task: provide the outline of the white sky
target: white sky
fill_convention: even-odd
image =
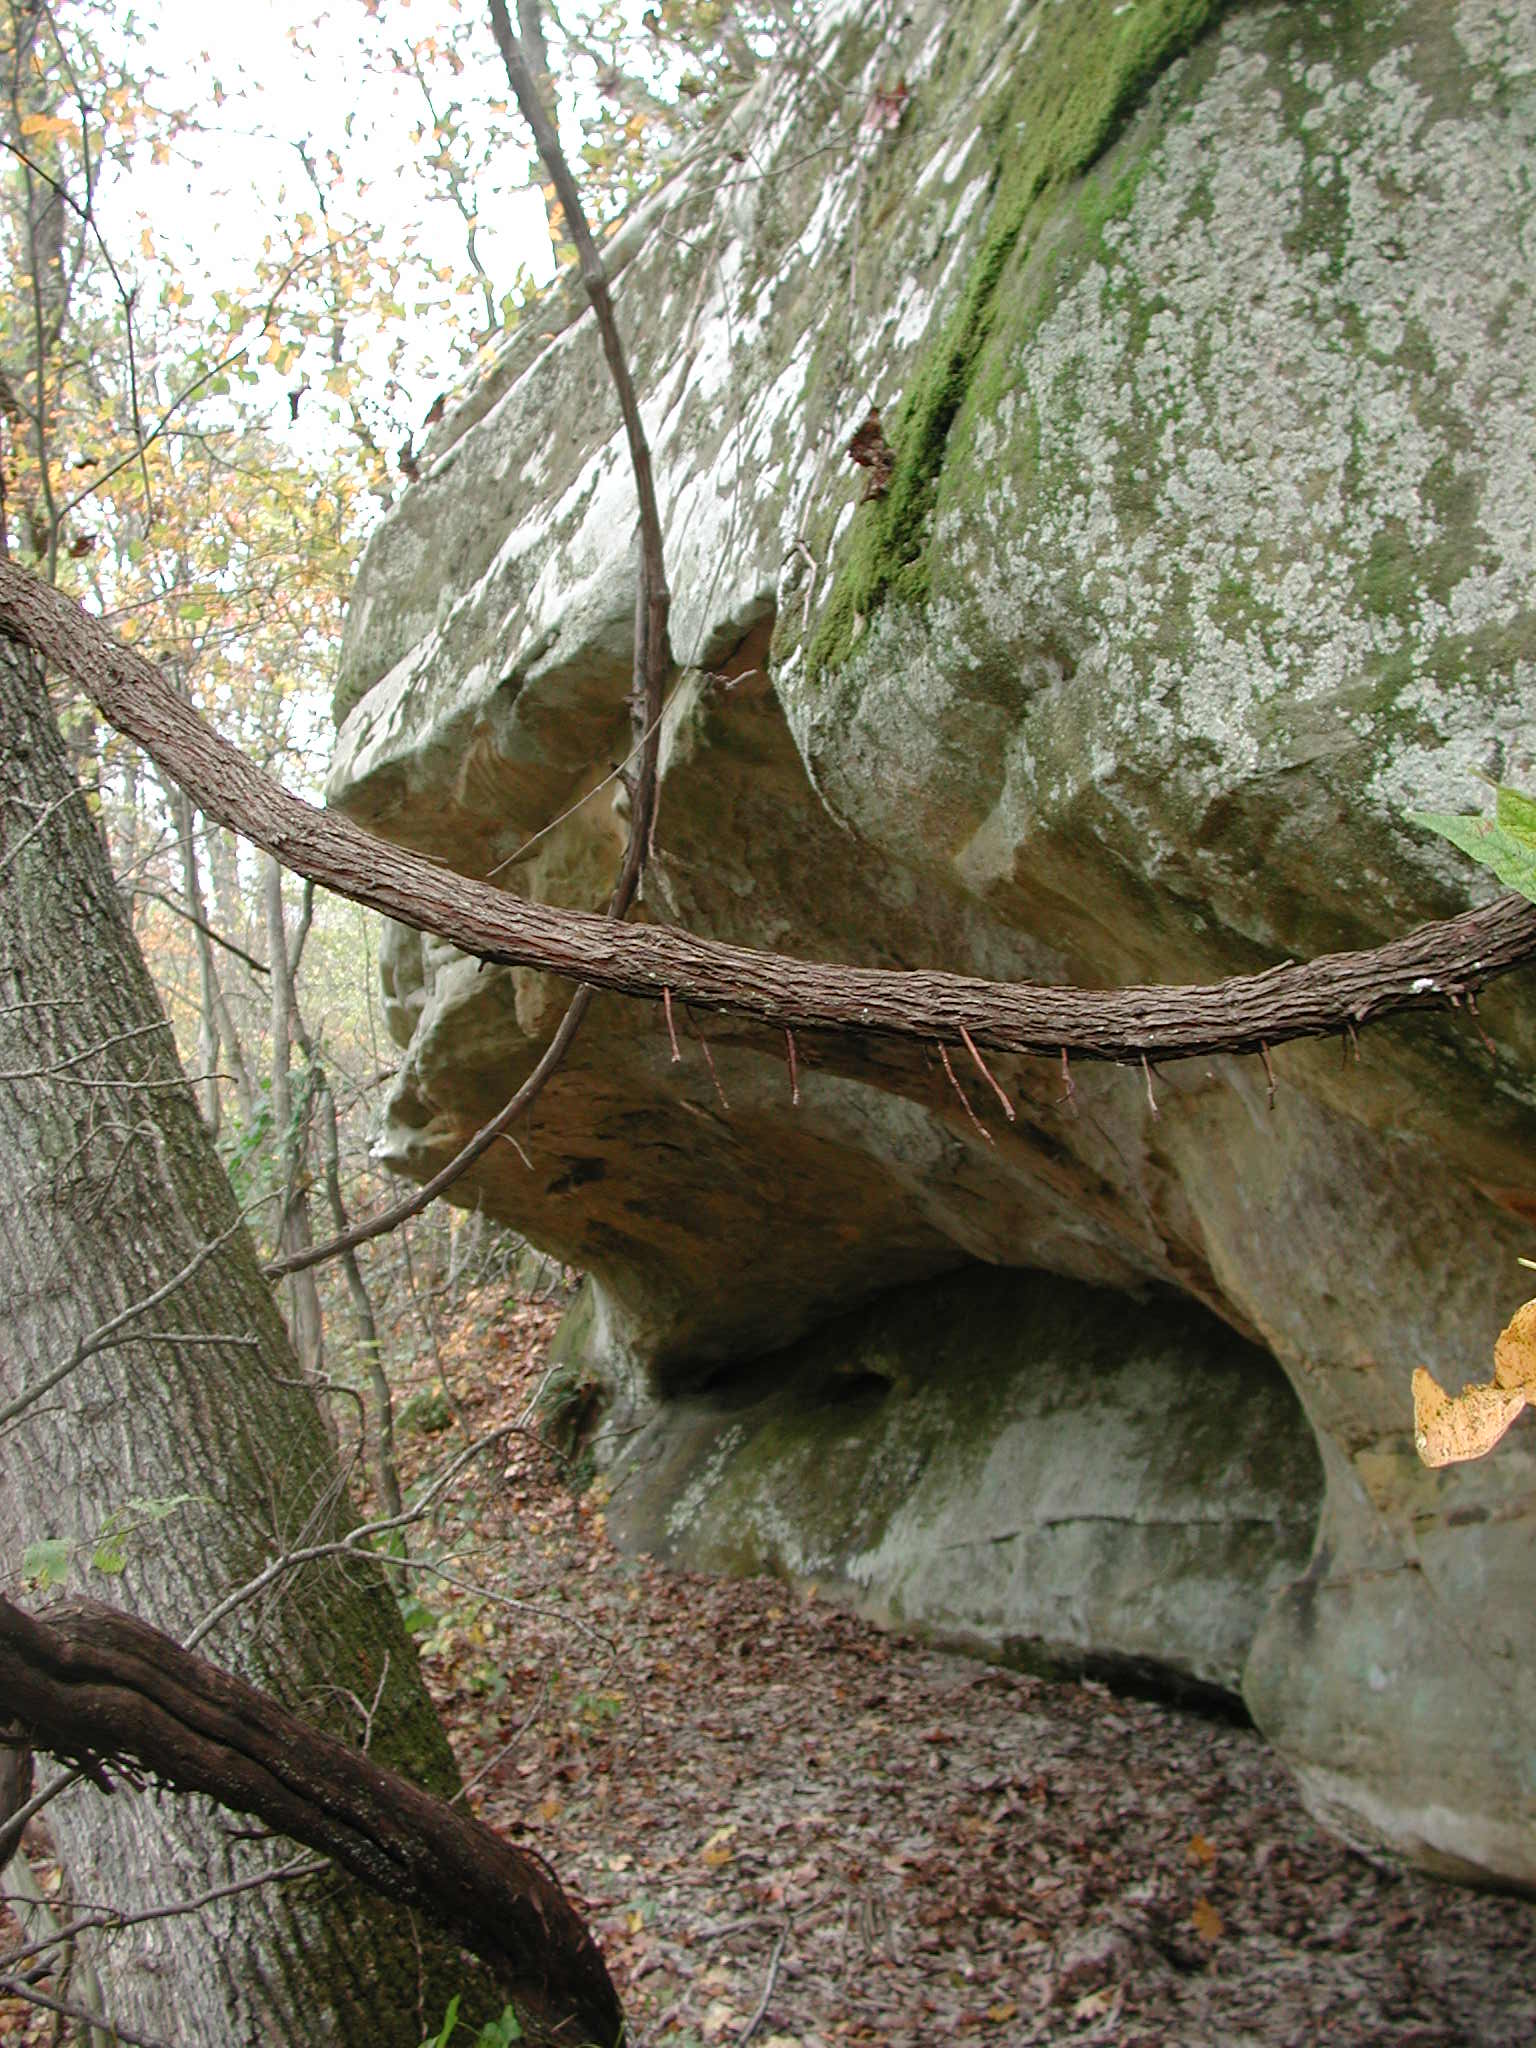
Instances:
[[[445,34],[458,16],[448,0],[388,0],[376,19],[360,0],[342,0],[317,20],[301,0],[156,0],[137,16],[145,40],[135,63],[157,71],[153,100],[190,111],[199,127],[173,143],[169,161],[153,165],[146,149],[131,176],[101,194],[101,217],[110,243],[133,253],[134,266],[143,273],[142,227],[198,301],[194,278],[233,288],[250,275],[266,237],[285,213],[316,210],[294,143],[304,137],[322,168],[327,147],[339,152],[351,178],[368,179],[368,195],[341,202],[383,229],[396,248],[412,233],[430,262],[467,274],[463,222],[448,200],[434,200],[411,132],[427,113],[415,81],[384,75],[389,44]],[[553,269],[541,199],[534,188],[484,197],[477,247],[498,294],[511,287],[524,265],[542,280]],[[471,123],[476,100],[510,97],[482,7],[466,6],[484,62],[443,83],[442,99],[457,98]],[[422,318],[411,352],[419,374],[403,376],[417,413],[454,373],[444,331]],[[503,187],[526,178],[531,153],[523,149],[504,166]],[[288,377],[274,378],[273,405],[285,418]],[[368,38],[380,56],[380,73],[369,74],[362,59]],[[289,31],[298,25],[313,54],[300,53]],[[463,302],[468,325],[482,317],[477,302]],[[226,95],[221,106],[213,102],[216,82]]]

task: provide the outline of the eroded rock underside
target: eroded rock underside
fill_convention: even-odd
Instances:
[[[897,12],[831,7],[814,53],[757,83],[725,134],[609,243],[659,469],[680,674],[669,695],[648,918],[801,956],[1085,985],[1206,980],[1385,938],[1478,897],[1477,874],[1404,813],[1476,806],[1481,773],[1532,783],[1536,564],[1536,0],[1224,8],[1194,0],[974,0]],[[678,1063],[658,1010],[603,997],[531,1124],[457,1190],[591,1276],[563,1339],[564,1374],[602,1383],[616,1528],[696,1564],[802,1574],[896,1619],[1011,1655],[1237,1688],[1321,1815],[1353,1838],[1444,1868],[1536,1885],[1532,1425],[1476,1466],[1427,1472],[1411,1444],[1410,1370],[1482,1379],[1536,1233],[1536,1004],[1527,974],[1465,1011],[1273,1056],[1145,1073],[998,1060],[1016,1124],[967,1055],[835,1040],[787,1045],[725,1018],[677,1015]],[[424,470],[370,546],[348,629],[332,799],[379,832],[548,902],[599,908],[621,851],[635,557],[632,483],[591,317],[557,292],[435,433]],[[382,959],[390,1027],[407,1052],[388,1107],[383,1156],[423,1178],[507,1097],[548,1041],[566,989],[391,930]],[[867,501],[845,446],[873,400],[897,459],[887,495]]]

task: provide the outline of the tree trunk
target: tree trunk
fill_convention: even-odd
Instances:
[[[340,1258],[357,1328],[358,1356],[368,1382],[372,1420],[372,1459],[375,1488],[381,1511],[392,1518],[402,1515],[403,1503],[395,1455],[392,1396],[383,1361],[383,1349],[372,1300],[355,1248],[347,1247]],[[326,1071],[303,1025],[302,1014],[296,1009],[293,1017],[310,1069],[315,1094],[325,1183],[335,1234],[343,1237],[351,1226],[342,1189],[338,1113]]]
[[[270,855],[263,864],[271,993],[271,1102],[274,1144],[280,1191],[278,1242],[284,1254],[306,1253],[313,1244],[305,1179],[305,1144],[293,1098],[291,1068],[295,1010],[292,975],[282,891],[282,869]],[[312,1383],[319,1383],[323,1373],[323,1318],[314,1271],[305,1268],[291,1276],[292,1334],[302,1369]]]
[[[349,1511],[326,1435],[177,1062],[172,1037],[131,934],[86,803],[70,775],[35,662],[0,638],[0,1154],[8,1163],[0,1219],[0,1582],[16,1584],[26,1544],[51,1539],[72,1547],[71,1582],[182,1637],[217,1598],[295,1543],[343,1533]],[[459,1988],[478,2009],[499,2011],[500,1999],[448,1942],[345,1879],[330,1875],[298,1886],[268,1886],[104,1943],[96,1952],[113,2014],[139,2030],[184,2044],[331,2043],[414,2048]],[[360,1741],[371,1706],[370,1754],[440,1794],[453,1789],[454,1767],[382,1574],[371,1565],[327,1562],[304,1567],[257,1607],[238,1608],[209,1640],[213,1655],[347,1741]],[[268,1844],[239,1836],[197,1800],[101,1794],[83,1782],[49,1810],[77,1894],[137,1910],[246,1877],[281,1859]],[[100,1328],[163,1289],[164,1297],[105,1339]]]
[[[217,1138],[221,1121],[221,1103],[218,1071],[222,1035],[219,1018],[220,1001],[212,941],[208,935],[194,832],[195,811],[182,790],[168,778],[161,778],[177,835],[183,895],[191,916],[199,969],[199,1057],[197,1091],[204,1120],[211,1135]],[[232,1056],[238,1056],[238,1046],[231,1045]]]

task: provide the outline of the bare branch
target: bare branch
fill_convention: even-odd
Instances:
[[[474,1457],[510,1436],[529,1433],[520,1422],[502,1425],[469,1444],[450,1463],[412,1507],[400,1513],[358,1525],[341,1538],[288,1549],[249,1580],[226,1595],[186,1636],[181,1647],[190,1652],[228,1615],[304,1564],[336,1556],[373,1557],[372,1539],[410,1526],[424,1517],[448,1485]]]
[[[128,1912],[102,1905],[77,1912],[76,1917],[59,1925],[53,1934],[7,1954],[3,1960],[9,1970],[39,1954],[76,1939],[82,1934],[102,1929],[116,1933],[131,1927],[200,1913],[212,1904],[278,1882],[286,1882],[321,1874],[331,1867],[324,1859],[300,1858],[225,1884],[209,1888],[189,1898],[164,1905]],[[74,1782],[82,1773],[75,1771],[69,1774],[69,1782]]]
[[[21,1979],[6,1975],[0,1977],[0,1991],[43,2009],[83,2023],[92,2030],[106,2030],[114,2041],[129,2044],[129,2048],[172,2048],[159,2037],[142,2034],[116,2021],[103,2021],[102,2016],[86,2007],[44,1992]]]
[[[1167,1059],[1271,1047],[1298,1038],[1345,1034],[1395,1011],[1438,1009],[1536,957],[1536,905],[1513,895],[1364,952],[1335,954],[1210,986],[1138,987],[1109,991],[992,982],[950,974],[859,969],[806,962],[706,940],[663,926],[618,925],[603,917],[523,900],[414,856],[294,797],[206,727],[147,660],[119,643],[76,604],[11,562],[0,561],[0,627],[60,666],[187,791],[205,815],[238,831],[323,885],[496,964],[532,965],[598,988],[659,1002],[664,989],[701,1009],[734,1014],[779,1029],[851,1032],[913,1043],[958,1041],[962,1024],[985,1050],[1059,1058],[1062,1052],[1139,1066],[1143,1055]]]
[[[547,102],[523,48],[512,31],[504,0],[490,0],[491,25],[511,84],[566,215],[624,423],[638,496],[641,543],[641,570],[637,600],[632,711],[637,740],[642,749],[640,773],[631,812],[631,835],[623,874],[639,876],[649,852],[652,834],[662,695],[673,664],[667,625],[671,598],[666,584],[663,538],[648,441],[611,298],[607,273],[586,218],[579,190],[563,154]],[[537,28],[537,8],[530,10]]]
[[[197,1271],[244,1226],[243,1219],[200,1248],[191,1260],[158,1288],[82,1338],[69,1358],[46,1374],[38,1383],[23,1389],[0,1409],[0,1427],[4,1426],[73,1373],[86,1360],[113,1343],[124,1328],[160,1304],[192,1278]]]
[[[231,941],[169,894],[154,887],[140,885],[132,892],[137,897],[158,902],[203,935],[239,960],[254,973],[266,976],[270,971],[268,966]]]
[[[507,1104],[432,1178],[393,1206],[348,1228],[330,1240],[274,1260],[262,1268],[266,1277],[276,1279],[336,1257],[395,1229],[418,1214],[466,1172],[528,1108],[565,1057],[595,992],[586,985],[578,988],[543,1056]]]

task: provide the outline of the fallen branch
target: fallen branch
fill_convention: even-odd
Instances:
[[[608,991],[659,1002],[669,987],[675,1001],[747,1018],[778,1029],[847,1031],[910,1042],[958,1043],[963,1026],[978,1046],[1005,1053],[1102,1059],[1130,1064],[1221,1052],[1257,1052],[1260,1044],[1348,1033],[1393,1012],[1448,1008],[1495,977],[1536,958],[1536,906],[1515,894],[1366,951],[1336,954],[1207,987],[1136,987],[1113,991],[998,983],[943,973],[883,971],[813,963],[700,939],[674,928],[616,925],[604,917],[526,901],[404,851],[294,797],[203,724],[144,657],[125,647],[74,602],[11,563],[0,561],[0,627],[68,674],[118,729],[137,741],[208,817],[239,831],[295,871],[492,963],[535,967]]]
[[[327,1855],[381,1894],[427,1913],[497,1973],[533,2042],[615,2048],[625,2037],[622,2010],[595,1942],[558,1883],[541,1864],[480,1823],[287,1712],[267,1694],[195,1656],[143,1621],[93,1602],[73,1599],[35,1617],[0,1597],[0,1697],[39,1747],[107,1772],[123,1764],[179,1791],[201,1793]]]

